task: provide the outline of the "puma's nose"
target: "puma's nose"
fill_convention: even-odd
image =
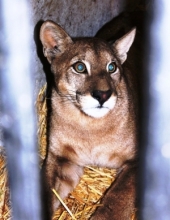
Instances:
[[[112,93],[112,91],[110,90],[104,91],[98,90],[94,90],[91,94],[93,98],[94,98],[99,101],[100,105],[102,106],[104,103],[105,102],[109,99]]]

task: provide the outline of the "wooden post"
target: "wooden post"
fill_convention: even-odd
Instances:
[[[148,19],[149,24],[147,28],[148,43],[147,43],[146,47],[144,75],[145,79],[143,85],[143,90],[144,98],[142,118],[143,124],[143,129],[141,141],[141,152],[143,156],[142,158],[141,171],[143,171],[141,183],[143,189],[141,193],[141,220],[170,220],[170,28],[169,24],[170,18],[170,2],[167,0],[155,0],[152,8],[153,12],[150,12],[150,20]]]
[[[0,42],[1,40],[0,49],[0,81],[1,85],[0,86],[2,110],[1,122],[4,136],[4,145],[7,155],[7,163],[12,205],[12,220],[41,220],[40,209],[40,192],[38,160],[38,155],[36,147],[35,125],[35,121],[33,101],[33,85],[31,77],[32,63],[30,53],[31,38],[30,29],[30,21],[31,19],[28,12],[30,8],[27,0],[1,0],[1,27]]]

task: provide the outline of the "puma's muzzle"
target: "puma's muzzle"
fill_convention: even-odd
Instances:
[[[104,116],[111,110],[115,107],[116,102],[117,98],[110,90],[106,91],[100,91],[96,90],[91,93],[91,94],[84,96],[79,97],[79,101],[81,108],[82,111],[86,114],[90,116],[95,118],[99,118]]]

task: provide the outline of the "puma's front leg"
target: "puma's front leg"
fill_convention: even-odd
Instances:
[[[44,198],[46,205],[48,209],[47,217],[44,219],[51,220],[54,213],[60,204],[60,203],[56,196],[52,190],[54,188],[63,200],[72,190],[78,183],[80,178],[83,173],[83,168],[75,164],[67,159],[68,158],[53,155],[50,151],[49,153],[46,162],[44,165],[43,169],[44,193]]]
[[[94,214],[92,215],[91,220],[132,220],[133,215],[136,210],[136,195],[137,175],[137,171],[138,169],[136,164],[129,164],[124,166],[123,170],[120,172],[115,181],[107,192],[105,196],[103,198],[101,202],[102,206],[98,208]]]

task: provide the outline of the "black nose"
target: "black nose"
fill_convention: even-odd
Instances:
[[[104,103],[105,102],[109,99],[112,93],[112,91],[111,90],[103,91],[98,90],[94,90],[91,94],[93,98],[94,98],[99,101],[100,105],[102,106]]]

